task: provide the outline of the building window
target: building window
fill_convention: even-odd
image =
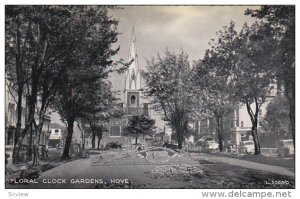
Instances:
[[[244,127],[243,122],[242,120],[241,123],[241,127]]]
[[[9,103],[8,108],[8,116],[9,120],[8,122],[10,126],[14,126],[16,125],[16,121],[15,121],[17,117],[17,114],[15,108],[15,104],[13,104]]]
[[[6,145],[12,145],[13,143],[13,138],[14,130],[12,129],[8,129],[7,132],[7,136]]]
[[[130,98],[130,104],[134,106],[136,105],[136,98],[133,94]]]

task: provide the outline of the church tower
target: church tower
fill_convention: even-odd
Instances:
[[[126,109],[127,107],[128,113],[129,115],[142,114],[141,111],[144,108],[146,108],[142,100],[141,76],[140,71],[137,53],[136,44],[136,40],[134,30],[133,28],[131,38],[129,51],[128,62],[132,62],[131,63],[125,74],[125,80],[124,101],[124,105]]]

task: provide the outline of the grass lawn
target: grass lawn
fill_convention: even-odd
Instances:
[[[215,155],[219,155],[226,156],[231,158],[235,158],[237,159],[250,161],[264,164],[268,164],[270,165],[283,167],[290,168],[295,168],[295,158],[293,157],[288,158],[272,157],[260,155],[251,155],[253,154],[247,155],[242,155],[238,156],[237,154],[223,154],[225,153],[220,154],[216,153]]]

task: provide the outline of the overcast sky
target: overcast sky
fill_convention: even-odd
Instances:
[[[205,51],[209,47],[208,43],[212,38],[216,38],[216,32],[229,24],[231,20],[234,21],[238,30],[242,27],[245,22],[252,24],[256,19],[244,15],[246,8],[259,8],[251,6],[122,6],[123,9],[114,10],[109,14],[120,21],[118,28],[120,33],[118,43],[120,50],[116,58],[124,58],[127,62],[129,50],[129,44],[133,26],[135,31],[140,68],[145,69],[146,60],[157,55],[157,53],[163,54],[167,48],[172,52],[179,53],[181,48],[188,53],[191,61],[201,59]],[[125,81],[123,76],[113,75],[112,79],[114,88],[123,91]]]
[[[189,54],[190,61],[201,59],[205,51],[209,47],[208,43],[211,39],[216,37],[216,32],[222,29],[222,27],[228,25],[232,19],[235,23],[238,31],[245,22],[252,23],[256,20],[243,14],[247,8],[259,8],[248,6],[122,6],[123,9],[114,10],[110,12],[112,16],[120,21],[118,28],[120,34],[116,45],[120,46],[120,50],[118,54],[115,58],[116,60],[122,58],[128,62],[129,46],[133,26],[135,30],[136,42],[140,68],[145,69],[146,60],[151,58],[157,55],[157,53],[163,54],[167,48],[172,52],[178,53],[182,49]],[[114,90],[120,90],[120,98],[123,99],[123,93],[125,80],[124,75],[119,75],[113,74],[111,78]],[[57,114],[53,114],[53,122],[59,122]]]

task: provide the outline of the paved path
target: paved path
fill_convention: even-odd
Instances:
[[[276,166],[265,164],[253,162],[245,160],[241,160],[233,158],[218,156],[210,154],[206,154],[202,153],[201,154],[193,153],[191,154],[190,154],[193,159],[205,160],[209,162],[219,162],[237,166],[243,167],[245,168],[258,170],[267,172],[274,173],[279,175],[283,175],[293,177],[295,176],[295,173],[286,168],[278,166]]]
[[[94,188],[98,184],[88,183],[69,183],[74,179],[98,179],[108,183],[110,183],[115,179],[127,180],[133,183],[134,188],[142,188],[146,187],[151,188],[181,188],[190,186],[190,182],[186,180],[182,180],[167,178],[159,179],[152,174],[152,170],[160,166],[162,162],[160,161],[154,161],[152,162],[138,156],[129,157],[111,158],[118,156],[118,152],[105,152],[98,155],[91,155],[89,158],[76,160],[66,163],[45,172],[41,174],[37,180],[38,184],[25,185],[18,188],[70,188]],[[183,163],[187,164],[195,161],[188,157],[178,157],[167,162],[170,164],[176,164]],[[66,183],[44,183],[44,181],[48,182],[47,178],[48,180],[58,179],[66,179]],[[162,160],[159,156],[158,160]],[[106,159],[110,161],[105,161]],[[189,162],[186,160],[189,159]]]
[[[115,179],[127,180],[131,182],[133,188],[278,188],[269,185],[265,184],[265,180],[289,180],[289,185],[280,188],[294,188],[294,173],[283,167],[274,166],[226,157],[218,156],[212,154],[186,153],[169,153],[173,157],[166,160],[167,153],[164,151],[150,151],[144,154],[137,154],[133,153],[129,156],[126,156],[126,151],[102,151],[98,154],[91,155],[89,158],[76,160],[58,166],[41,174],[37,180],[39,184],[19,185],[11,185],[7,188],[101,188],[102,184],[96,183],[78,183],[71,180],[91,180],[95,179],[100,181],[107,182],[107,186],[115,186],[113,183]],[[57,183],[52,180],[65,179],[66,183]],[[193,171],[204,171],[199,175]]]

